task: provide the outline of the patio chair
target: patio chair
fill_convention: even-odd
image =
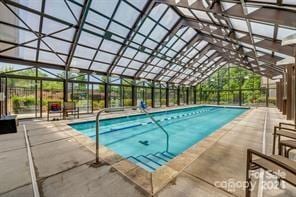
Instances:
[[[66,119],[64,118],[68,117],[69,113],[75,117],[77,115],[78,120],[79,118],[79,109],[80,108],[76,107],[76,103],[74,102],[64,102],[63,113],[63,118]]]
[[[57,114],[57,112],[60,116],[61,119],[62,111],[62,103],[59,101],[54,101],[56,102],[50,101],[52,102],[48,102],[47,111],[47,121],[49,121],[50,114]]]
[[[257,151],[248,148],[247,152],[247,156],[246,177],[247,187],[245,193],[245,197],[250,197],[251,195],[251,181],[250,170],[253,170],[262,169],[271,173],[275,175],[279,178],[279,181],[282,180],[287,182],[294,186],[296,186],[296,162],[289,159],[280,155],[274,155],[268,156]]]
[[[281,140],[281,137],[289,138],[286,140],[296,140],[296,129],[289,127],[286,126],[291,126],[295,127],[295,125],[294,124],[286,123],[280,123],[279,126],[275,126],[274,128],[273,139],[273,147],[272,154],[276,154],[275,153],[276,142],[279,142],[277,143],[278,147],[278,153],[281,154],[282,154],[282,150],[283,146],[281,145],[283,145],[286,147],[290,145],[294,146],[292,145],[295,144],[290,142],[292,141]]]

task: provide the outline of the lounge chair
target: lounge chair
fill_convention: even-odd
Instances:
[[[268,156],[261,153],[257,151],[251,149],[247,149],[247,159],[246,176],[246,180],[248,184],[246,190],[245,195],[246,197],[250,197],[251,195],[251,184],[250,170],[262,169],[271,173],[277,176],[278,176],[279,180],[283,180],[289,183],[294,186],[296,186],[296,162],[289,159],[280,155],[274,155]]]
[[[57,102],[50,101],[49,103],[48,101],[47,114],[47,121],[49,121],[50,114],[57,114],[57,112],[60,116],[61,119],[62,111],[62,103],[59,101],[55,101]]]
[[[276,140],[278,141],[278,153],[281,154],[282,152],[281,148],[284,148],[280,145],[282,144],[286,144],[287,145],[292,144],[290,143],[285,142],[285,140],[281,140],[281,137],[284,137],[289,139],[290,140],[296,140],[296,129],[290,127],[286,127],[287,126],[295,126],[294,124],[286,123],[280,123],[279,126],[275,126],[274,128],[273,139],[273,148],[272,153],[275,154]],[[285,127],[284,126],[285,124]]]
[[[77,107],[76,106],[75,102],[64,102],[63,114],[64,120],[69,114],[69,113],[73,115],[75,119],[76,114],[78,119],[79,117],[79,108]]]

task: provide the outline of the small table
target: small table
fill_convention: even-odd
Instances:
[[[15,133],[17,132],[17,121],[16,116],[5,116],[0,118],[0,134]]]

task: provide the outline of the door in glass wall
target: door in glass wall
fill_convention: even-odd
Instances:
[[[177,89],[169,89],[169,106],[173,106],[177,104]]]
[[[154,106],[156,107],[160,107],[161,105],[161,89],[159,88],[155,88],[154,91]]]
[[[93,111],[95,111],[105,108],[105,88],[103,84],[94,84],[92,85],[93,89],[92,99],[93,107]]]
[[[152,105],[152,88],[148,87],[144,88],[144,96],[146,105],[151,107]]]
[[[130,86],[122,86],[123,90],[123,102],[124,106],[130,106],[134,105],[132,103],[132,87]]]
[[[137,106],[139,106],[142,100],[143,102],[145,100],[144,97],[145,99],[144,92],[144,88],[142,87],[138,87],[136,88],[137,92]]]
[[[48,106],[48,102],[61,102],[59,103],[63,104],[63,90],[63,82],[59,81],[47,81],[43,80],[42,83],[42,102],[41,100],[42,106],[42,116],[46,118]]]
[[[32,80],[22,79],[12,78],[8,78],[7,81],[7,110],[8,114],[17,115],[19,119],[20,118],[32,118],[39,117],[38,109],[39,109],[37,98],[41,98],[37,94],[38,81]]]
[[[74,82],[76,83],[72,83],[72,95],[71,98],[73,99],[71,100],[75,102],[77,107],[79,107],[80,112],[83,113],[88,113],[92,112],[92,108],[91,93],[90,88],[91,90],[91,84],[83,83],[78,83]]]
[[[160,101],[161,107],[165,107],[166,105],[166,89],[165,88],[161,88],[160,91]]]
[[[119,85],[110,85],[109,92],[109,107],[113,108],[115,107],[119,107],[123,106],[122,101],[121,90],[121,86]]]

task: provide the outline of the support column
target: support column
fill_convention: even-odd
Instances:
[[[239,91],[239,106],[242,106],[242,92],[240,88]]]
[[[134,83],[134,81],[131,87],[132,87],[132,106],[137,106],[137,102],[136,93],[137,92],[136,87]]]
[[[152,98],[151,97],[152,103],[152,108],[155,108],[155,82],[152,82],[151,92],[151,96]]]
[[[169,83],[167,83],[166,90],[166,106],[169,107]]]
[[[3,101],[0,100],[0,119],[2,117],[3,111]],[[3,90],[2,78],[0,76],[0,91],[2,94]]]
[[[63,93],[64,99],[63,97],[64,102],[67,102],[68,100],[68,71],[65,71],[65,80],[63,82],[64,90],[63,88]]]
[[[194,97],[194,104],[197,104],[197,95],[196,97],[197,92],[196,88],[198,87],[194,86],[194,91],[193,89]]]
[[[189,105],[189,98],[190,94],[189,87],[186,87],[186,104]]]
[[[269,107],[269,80],[267,77],[267,85],[266,98],[266,107]]]
[[[109,81],[107,78],[107,82],[104,84],[104,88],[105,92],[104,91],[105,97],[104,96],[105,99],[105,108],[108,108],[109,106]]]
[[[180,103],[180,86],[178,86],[177,91],[177,104],[179,107]]]
[[[287,101],[286,106],[287,118],[288,120],[292,120],[292,66],[289,65],[287,68],[287,84],[286,89],[287,87],[286,95]]]

